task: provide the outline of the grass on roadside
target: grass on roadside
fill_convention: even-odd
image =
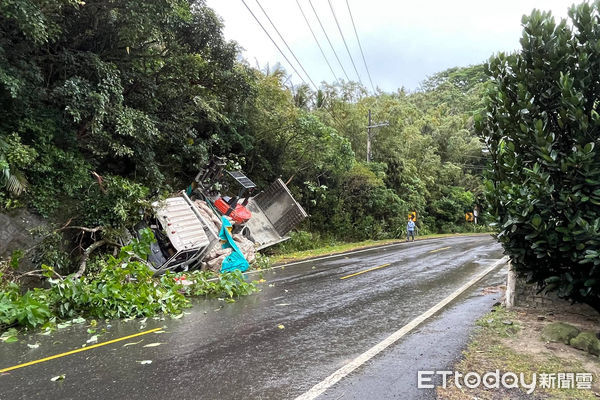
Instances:
[[[571,373],[590,372],[583,364],[582,360],[563,353],[559,356],[550,348],[546,348],[538,335],[532,334],[531,329],[524,328],[531,323],[527,318],[536,318],[535,314],[526,318],[521,314],[498,307],[477,321],[477,325],[482,328],[473,336],[468,348],[463,352],[463,358],[455,365],[453,369],[464,374],[472,371],[481,374],[498,369],[501,374],[509,372],[517,374],[523,373],[527,382],[531,382],[533,373],[537,373],[537,387],[532,394],[528,394],[518,389],[506,389],[502,388],[493,390],[486,389],[482,386],[475,389],[460,388],[450,385],[446,388],[437,387],[438,399],[450,400],[467,399],[565,399],[591,400],[597,398],[593,390],[561,389],[541,389],[539,381],[541,373],[554,374],[566,372]]]

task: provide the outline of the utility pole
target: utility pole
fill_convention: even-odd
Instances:
[[[367,146],[366,153],[367,163],[371,162],[370,161],[371,155],[371,122],[372,124],[371,117],[371,109],[369,109],[368,112],[368,116],[367,137]]]
[[[371,160],[371,146],[372,136],[371,129],[374,128],[386,126],[390,126],[388,121],[386,121],[382,123],[372,124],[371,115],[371,109],[369,109],[368,112],[368,116],[367,137],[367,162],[368,164]]]

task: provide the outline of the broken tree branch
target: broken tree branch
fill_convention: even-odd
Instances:
[[[29,276],[44,277],[43,273],[47,271],[43,270],[39,269],[41,270],[37,270],[29,271],[21,274],[16,278],[19,279],[23,277]],[[56,271],[52,269],[52,271],[56,277],[60,279],[60,280],[64,280],[64,277],[56,272]]]
[[[90,228],[81,226],[65,226],[57,230],[60,231],[67,229],[74,229],[83,231],[91,233],[94,233],[99,231],[103,229],[103,227],[102,226],[98,226],[94,228]]]
[[[104,239],[95,242],[85,249],[81,259],[80,264],[78,271],[74,274],[74,278],[80,278],[85,272],[86,266],[90,256],[93,251],[98,248],[108,243],[108,241]]]

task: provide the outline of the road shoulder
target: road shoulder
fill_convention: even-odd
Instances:
[[[590,308],[582,306],[556,307],[541,306],[537,308],[516,308],[510,311],[500,308],[483,316],[477,323],[481,328],[473,337],[462,358],[452,369],[463,374],[473,371],[482,374],[491,371],[499,370],[501,374],[511,372],[517,374],[524,373],[526,382],[531,382],[535,372],[537,385],[533,392],[528,394],[521,388],[506,389],[502,387],[492,390],[481,387],[470,389],[463,387],[459,389],[454,385],[450,385],[446,388],[438,387],[437,392],[439,399],[447,400],[479,398],[484,399],[572,399],[587,400],[600,398],[600,361],[598,357],[559,342],[552,342],[543,338],[544,332],[550,325],[560,323],[576,327],[581,331],[591,331],[597,333],[600,326],[600,315]],[[558,373],[593,374],[593,383],[590,390],[577,390],[576,381],[573,388],[559,388]],[[540,374],[554,374],[555,390],[540,387],[543,379]]]
[[[505,276],[505,268],[485,278],[478,284],[461,296],[447,308],[422,325],[406,337],[344,379],[321,395],[320,399],[362,399],[367,398],[390,399],[436,399],[436,389],[418,389],[417,384],[417,371],[422,370],[440,370],[449,369],[461,356],[461,352],[465,348],[471,334],[478,329],[473,325],[477,319],[491,309],[493,305],[499,301],[502,294],[499,290],[483,290],[490,287],[497,287],[502,284]]]

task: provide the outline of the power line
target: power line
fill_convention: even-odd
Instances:
[[[294,58],[308,79],[312,84],[316,91],[320,90],[318,88],[313,81],[310,76],[306,71],[294,53],[281,34],[268,15],[260,3],[259,0],[255,0],[258,5],[272,26]]]
[[[373,92],[373,94],[375,94],[375,90],[371,77],[366,61],[362,47],[359,38],[357,31],[351,11],[348,0],[346,0],[346,2],[349,14],[351,19],[355,34],[359,47],[364,64],[367,72],[368,76]]]
[[[321,52],[321,53],[325,60],[335,80],[337,81],[337,77],[330,64],[312,28],[298,0],[296,0],[296,2],[299,8],[304,19],[305,20],[310,31]]]
[[[334,10],[332,5],[331,0],[328,0],[329,5],[333,15],[344,44],[350,58],[351,62],[358,77],[359,81],[362,86],[362,81],[359,74],[352,57],[349,49],[345,40],[345,38],[342,31],[338,21]]]
[[[324,34],[341,68],[347,80],[350,81],[350,79],[347,74],[333,46],[329,37],[326,32],[320,19],[313,5],[311,0],[309,0],[309,3],[311,7]]]
[[[245,0],[241,0],[253,17],[269,38],[277,49],[279,51],[286,61],[292,68],[296,74],[297,74],[304,84],[308,84],[306,82],[296,69],[293,64],[292,64],[284,53],[273,39],[269,33],[262,24],[246,3]]]

